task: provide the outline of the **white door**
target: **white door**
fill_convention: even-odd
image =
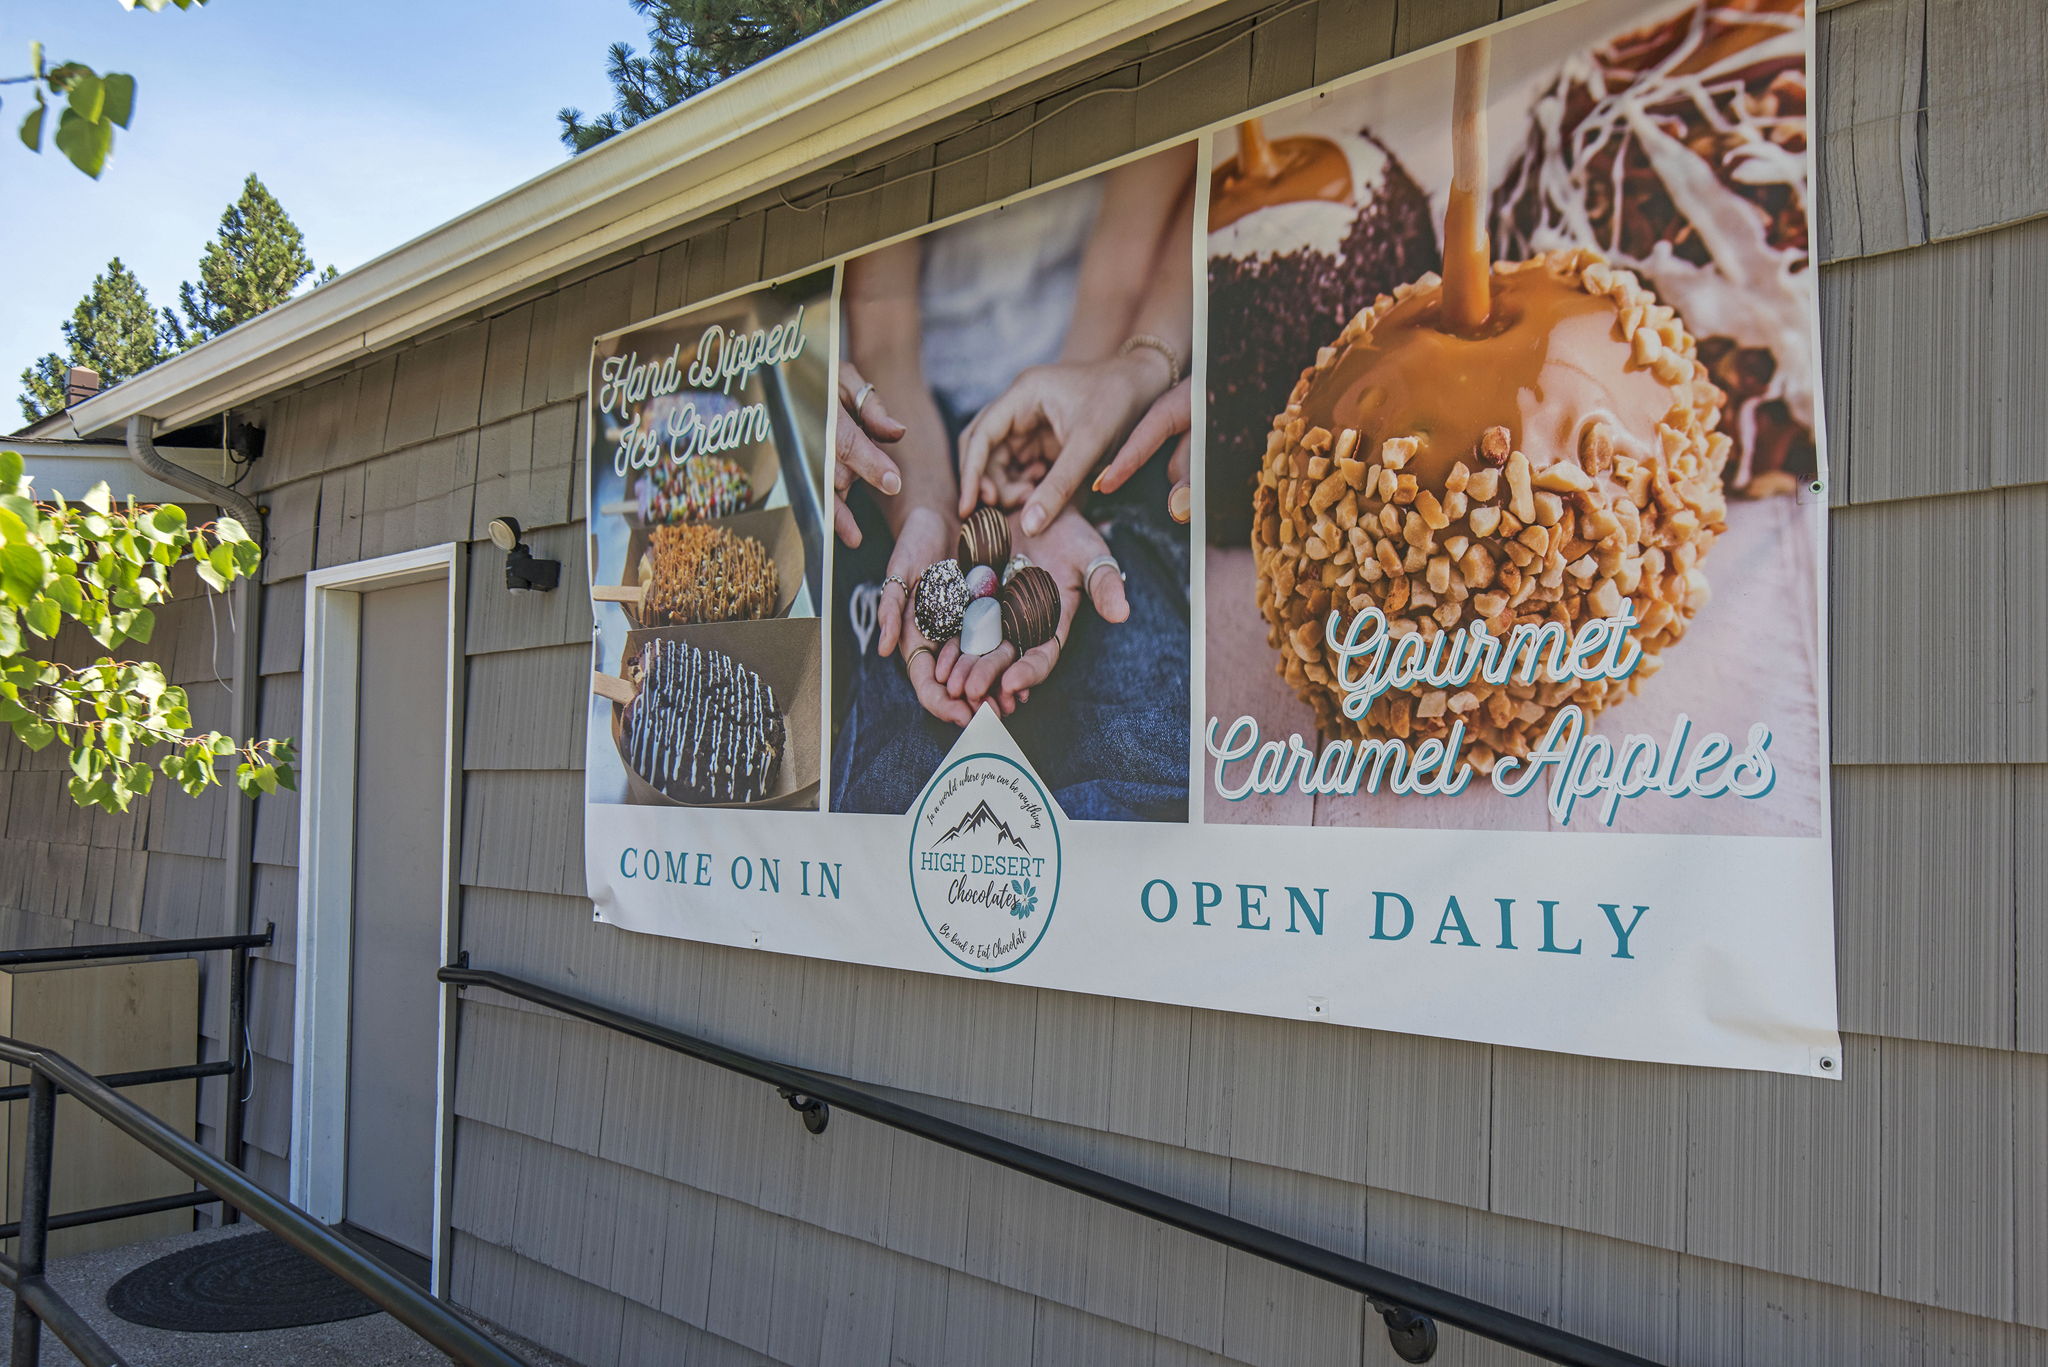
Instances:
[[[434,976],[442,955],[443,843],[447,749],[448,587],[439,579],[362,593],[360,601],[352,887],[344,1211],[345,1221],[426,1259],[432,1252],[436,1144],[438,984]]]

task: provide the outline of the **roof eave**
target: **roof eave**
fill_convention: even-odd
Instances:
[[[131,415],[144,414],[170,430],[216,415],[421,333],[991,98],[1207,7],[1213,0],[998,0],[966,6],[953,0],[883,0],[831,29],[363,265],[32,428],[95,436],[117,432]],[[916,63],[915,81],[877,79]]]

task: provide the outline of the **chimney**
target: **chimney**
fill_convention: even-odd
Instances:
[[[74,406],[94,396],[101,390],[101,376],[90,368],[73,366],[69,369],[66,386],[66,407]]]

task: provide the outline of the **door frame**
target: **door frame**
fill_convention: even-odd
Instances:
[[[305,578],[300,814],[290,1200],[329,1225],[341,1221],[345,1208],[358,690],[362,594],[440,579],[446,583],[448,618],[439,918],[443,963],[457,951],[464,631],[467,560],[463,543],[450,542],[309,572]],[[443,1291],[451,1141],[453,988],[442,988],[438,1001],[431,1277],[434,1295]]]

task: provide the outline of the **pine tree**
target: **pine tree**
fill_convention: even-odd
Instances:
[[[182,350],[219,335],[286,300],[314,269],[299,228],[255,174],[249,175],[237,200],[223,212],[217,234],[202,254],[198,283],[187,282],[180,287],[180,320],[169,308],[163,309],[163,331],[172,348]],[[334,274],[331,266],[322,281]]]
[[[167,354],[157,329],[157,317],[139,280],[117,256],[94,282],[61,329],[67,352],[46,354],[22,374],[21,409],[31,422],[64,409],[67,371],[75,365],[98,371],[103,387],[110,387],[154,365]]]
[[[636,12],[649,20],[648,51],[643,57],[628,43],[614,43],[608,51],[608,74],[615,92],[615,108],[594,118],[569,107],[558,112],[562,142],[574,152],[584,151],[615,134],[640,123],[866,6],[869,0],[629,0]]]

